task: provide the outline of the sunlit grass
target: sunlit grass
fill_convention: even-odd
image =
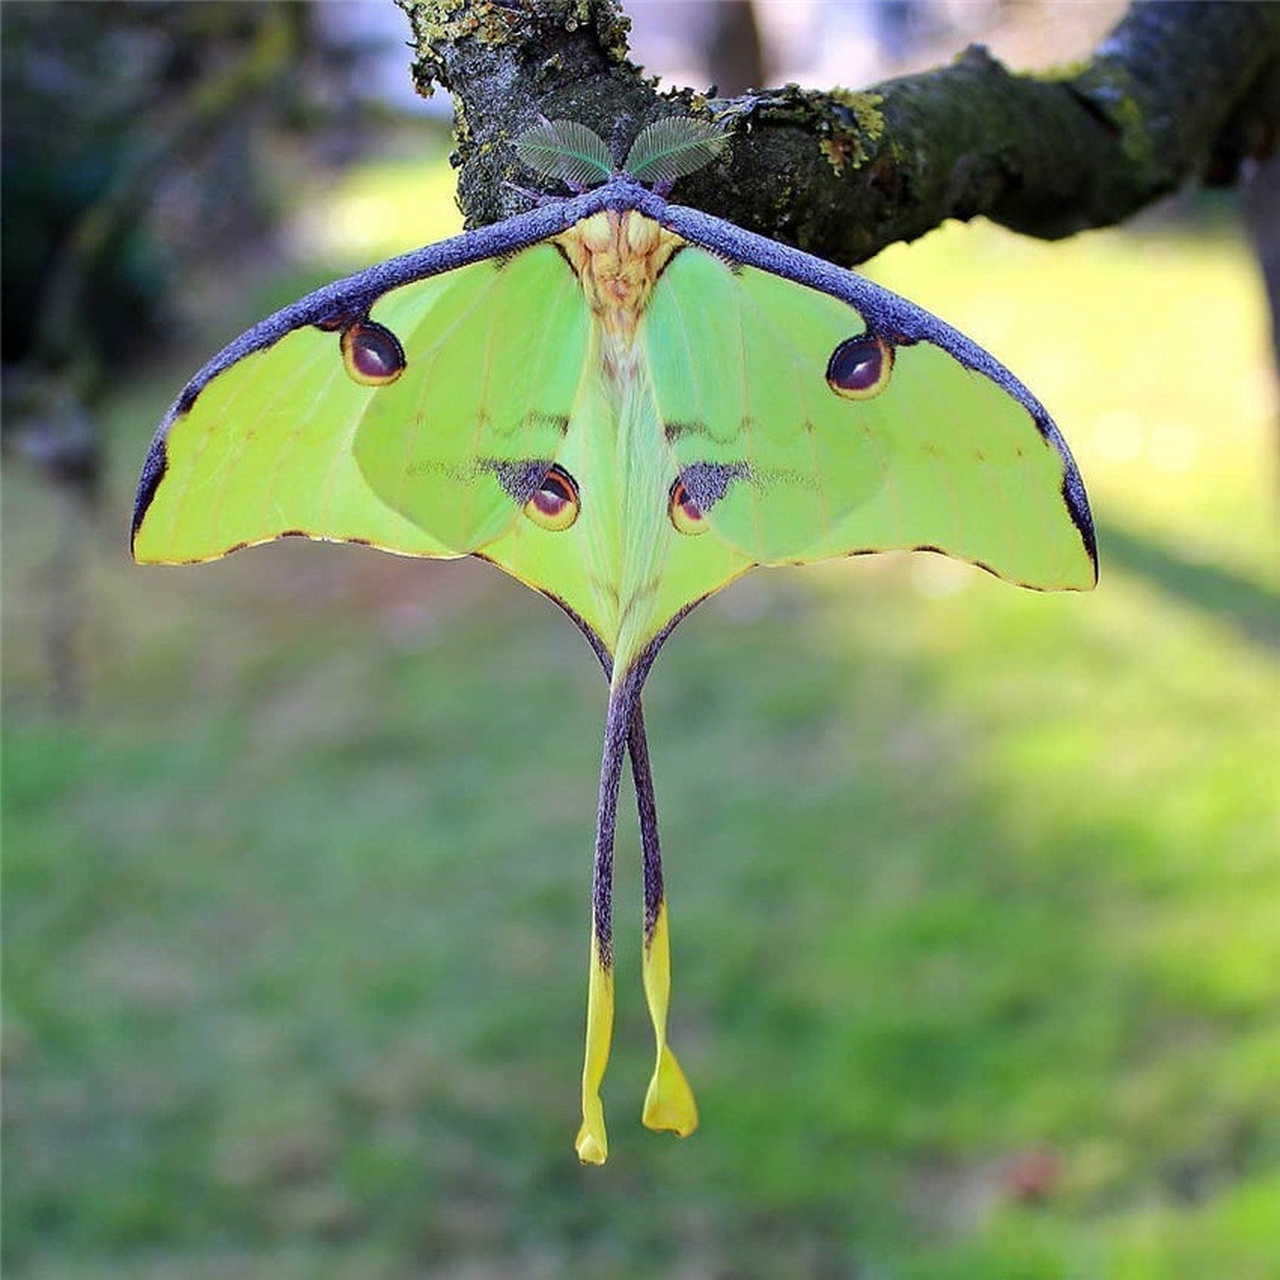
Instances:
[[[455,173],[445,163],[425,161],[421,156],[382,160],[347,172],[325,196],[295,222],[294,239],[298,248],[345,270],[354,270],[461,232],[462,218],[455,201]]]
[[[674,1039],[699,1095],[704,1126],[684,1144],[642,1132],[637,1116],[650,1056],[639,985],[637,840],[628,825],[619,846],[619,1029],[609,1085],[611,1164],[583,1171],[571,1153],[585,975],[589,855],[603,687],[587,649],[552,608],[482,566],[417,564],[354,550],[283,544],[194,571],[133,569],[123,555],[128,494],[152,424],[188,370],[129,389],[113,404],[111,501],[86,551],[91,612],[82,641],[90,697],[79,715],[56,720],[42,706],[45,564],[57,533],[47,493],[16,464],[5,471],[7,1119],[6,1245],[15,1275],[80,1280],[129,1275],[254,1277],[872,1275],[909,1279],[1271,1280],[1280,1203],[1280,867],[1275,403],[1257,283],[1234,234],[1101,234],[1043,247],[981,227],[951,229],[880,258],[875,274],[984,341],[1040,394],[1069,437],[1099,511],[1103,582],[1092,596],[1032,595],[935,559],[900,557],[754,575],[695,613],[659,660],[646,701],[666,840],[675,954]],[[333,220],[371,237],[330,265],[341,271],[441,234],[446,169],[351,185],[354,210]]]

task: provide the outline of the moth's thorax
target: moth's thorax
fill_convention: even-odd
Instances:
[[[635,332],[655,283],[676,249],[685,243],[682,238],[662,227],[659,223],[633,210],[603,210],[579,222],[555,238],[578,277],[589,305],[609,345],[618,356],[632,346]]]

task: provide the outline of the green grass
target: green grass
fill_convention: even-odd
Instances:
[[[399,1280],[408,1276],[885,1277],[895,1280],[1268,1280],[1280,1274],[1280,834],[1276,804],[1280,681],[1274,391],[1265,362],[1262,309],[1243,249],[1232,239],[1113,234],[1036,247],[975,227],[885,255],[877,273],[994,346],[1052,406],[1072,442],[1098,507],[1104,578],[1093,596],[1035,596],[931,558],[891,558],[751,576],[686,621],[654,670],[647,706],[664,830],[675,949],[674,1039],[699,1096],[703,1126],[687,1143],[645,1133],[637,1122],[650,1054],[639,983],[637,841],[628,824],[619,849],[619,1026],[609,1080],[610,1164],[584,1170],[572,1156],[585,987],[589,858],[603,686],[587,649],[551,607],[480,565],[411,563],[362,551],[284,544],[199,570],[135,570],[123,555],[128,494],[152,424],[187,369],[122,390],[110,407],[111,500],[83,544],[82,708],[72,716],[48,711],[43,647],[59,508],[17,462],[5,471],[6,1274],[45,1280],[171,1277]]]

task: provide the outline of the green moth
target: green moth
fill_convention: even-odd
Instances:
[[[386,262],[317,291],[256,325],[210,361],[181,392],[157,432],[141,476],[133,520],[133,551],[138,562],[190,564],[286,536],[359,543],[410,556],[481,556],[555,601],[586,636],[610,680],[595,847],[580,1159],[599,1164],[608,1152],[600,1090],[610,1048],[613,1015],[612,856],[621,771],[629,755],[637,793],[644,865],[643,981],[658,1053],[642,1116],[646,1126],[688,1135],[698,1122],[692,1093],[666,1039],[671,963],[656,814],[641,707],[641,687],[663,642],[693,606],[751,569],[904,547],[956,556],[1024,587],[1085,590],[1096,582],[1096,546],[1084,487],[1065,443],[1039,401],[989,354],[930,314],[856,275],[663,198],[675,179],[712,160],[725,141],[712,127],[677,119],[642,130],[620,170],[599,137],[574,122],[544,122],[518,140],[521,159],[579,194]]]

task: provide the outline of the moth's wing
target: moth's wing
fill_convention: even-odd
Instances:
[[[1029,587],[1087,589],[1096,579],[1094,538],[1084,489],[1068,449],[1040,403],[990,355],[935,317],[864,279],[700,213],[672,208],[667,224],[694,244],[672,259],[654,291],[646,321],[646,337],[661,417],[688,492],[704,509],[711,531],[761,564],[777,564],[898,548],[939,550]]]
[[[261,323],[214,359],[183,391],[158,431],[140,483],[134,518],[134,555],[143,562],[194,562],[285,535],[359,542],[406,554],[455,556],[481,549],[515,520],[556,456],[578,392],[588,348],[589,314],[576,278],[553,245],[540,242],[568,219],[563,209],[528,215],[407,255],[317,292]]]

